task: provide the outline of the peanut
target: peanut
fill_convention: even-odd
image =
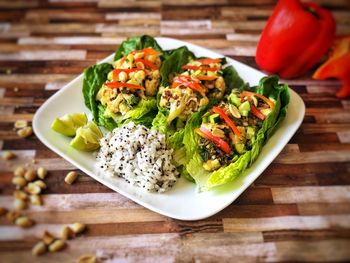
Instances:
[[[52,252],[57,252],[63,249],[65,246],[66,245],[64,241],[60,239],[55,240],[52,244],[49,245],[49,251]]]
[[[15,198],[16,199],[20,199],[24,201],[27,200],[27,196],[28,197],[26,193],[23,191],[19,190],[15,190],[14,194],[13,194]]]
[[[27,205],[25,201],[21,199],[15,199],[14,202],[14,208],[17,210],[22,210],[27,208]]]
[[[17,186],[20,187],[22,187],[26,185],[27,183],[26,179],[22,177],[20,177],[16,176],[12,178],[12,183]]]
[[[17,131],[17,133],[19,137],[24,138],[28,137],[33,134],[31,133],[33,132],[31,127],[29,126],[22,128]]]
[[[34,170],[30,168],[31,169],[29,169],[25,172],[24,177],[27,181],[32,181],[36,178],[37,174],[36,174],[35,170]]]
[[[71,183],[72,185],[78,176],[78,173],[74,171],[72,171],[70,172],[66,175],[65,179],[64,179],[66,183],[71,185]]]
[[[31,204],[36,205],[42,206],[40,205],[44,204],[42,203],[42,199],[41,199],[40,195],[34,194],[32,195],[30,195],[30,200]]]
[[[33,182],[34,184],[38,186],[42,189],[46,189],[47,187],[47,186],[44,181],[40,180],[37,180]]]
[[[14,127],[17,129],[24,128],[28,126],[28,122],[25,120],[18,120],[14,123]]]
[[[47,250],[47,248],[46,244],[42,241],[38,242],[32,249],[32,255],[37,256],[44,254]]]
[[[45,231],[43,235],[43,239],[42,237],[44,243],[47,245],[49,245],[54,241],[54,237],[47,231]]]
[[[20,166],[18,167],[14,170],[14,175],[17,176],[23,177],[24,176],[26,171],[25,171],[24,167]]]
[[[96,263],[97,261],[96,256],[94,255],[84,255],[80,257],[78,261],[78,263]]]
[[[11,151],[5,151],[3,154],[3,159],[7,160],[11,160],[17,157],[17,155]]]
[[[21,216],[17,218],[15,222],[16,224],[17,225],[24,228],[27,228],[32,226],[34,222],[26,216]]]
[[[48,172],[45,168],[41,167],[39,167],[37,171],[37,174],[40,179],[44,179],[46,176]]]
[[[36,194],[40,194],[42,189],[41,188],[39,185],[33,183],[29,183],[25,189],[27,193],[31,194],[32,195]]]
[[[14,223],[19,216],[21,215],[19,211],[10,211],[6,213],[6,217],[10,222]]]
[[[64,226],[61,231],[61,236],[63,240],[67,240],[74,237],[75,236],[75,232],[68,226]]]
[[[86,227],[85,224],[79,223],[78,222],[74,223],[71,227],[71,228],[74,232],[74,233],[78,234],[83,232],[84,231]]]

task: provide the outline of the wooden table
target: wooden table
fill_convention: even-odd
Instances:
[[[9,162],[0,160],[0,206],[11,208],[14,187],[11,183],[12,171],[17,165],[27,163],[34,167],[45,166],[50,172],[46,180],[48,188],[44,193],[44,207],[32,206],[24,212],[36,221],[36,225],[28,229],[22,229],[8,222],[4,217],[0,217],[0,262],[74,262],[82,254],[93,253],[101,258],[141,262],[194,262],[297,261],[350,261],[350,100],[339,101],[334,95],[341,85],[337,80],[315,81],[310,79],[311,71],[307,76],[289,81],[290,87],[302,97],[307,107],[303,124],[280,155],[256,181],[231,205],[213,217],[199,221],[187,222],[170,219],[142,207],[102,185],[83,173],[74,185],[66,185],[63,180],[67,172],[76,168],[45,147],[34,135],[26,139],[20,139],[13,128],[14,122],[19,119],[31,121],[34,113],[44,101],[89,66],[113,52],[125,37],[140,34],[170,36],[208,47],[214,50],[255,67],[254,56],[259,35],[274,4],[273,0],[250,0],[246,1],[204,0],[135,1],[111,0],[0,0],[0,150],[12,150],[19,157]],[[82,236],[70,241],[65,251],[34,258],[31,254],[31,248],[41,237],[45,229],[57,235],[62,226],[76,221],[87,223],[88,229]],[[349,2],[345,0],[317,1],[333,10],[337,23],[337,33],[350,33],[350,23]]]

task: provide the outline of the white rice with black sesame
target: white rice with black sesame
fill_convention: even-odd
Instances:
[[[125,126],[115,129],[103,137],[100,142],[101,147],[97,156],[97,164],[108,176],[116,176],[124,178],[127,182],[145,189],[151,192],[163,192],[171,188],[177,180],[179,174],[176,168],[172,163],[172,149],[168,149],[166,143],[164,135],[155,130],[151,130],[141,125],[135,125],[132,121]]]

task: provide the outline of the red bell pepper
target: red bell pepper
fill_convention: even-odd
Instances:
[[[213,108],[213,112],[219,114],[220,116],[232,130],[237,136],[240,136],[241,134],[237,127],[236,126],[228,116],[222,108],[215,106]]]
[[[336,40],[333,46],[332,53],[327,61],[317,69],[313,76],[314,79],[324,79],[332,77],[337,78],[343,81],[343,85],[341,89],[335,95],[340,98],[344,98],[350,95],[350,35],[339,38]]]
[[[267,104],[268,104],[270,108],[274,108],[275,105],[274,102],[270,100],[261,94],[256,93],[248,91],[243,91],[241,95],[241,102],[245,101],[244,100],[244,97],[251,96],[256,96],[262,100]]]
[[[200,70],[198,69],[205,71],[218,71],[219,69],[220,68],[212,67],[202,66],[188,65],[184,65],[182,68],[186,70],[188,69],[193,70]]]
[[[176,77],[175,77],[173,81],[172,88],[175,88],[181,85],[185,86],[197,91],[198,92],[204,97],[205,96],[205,92],[199,83],[198,83],[193,79],[190,76],[180,75]]]
[[[206,64],[208,65],[214,63],[220,63],[221,61],[221,59],[205,58],[201,59],[196,60],[196,61],[201,63],[202,64]]]
[[[262,120],[266,119],[265,118],[265,115],[258,109],[252,104],[251,105],[251,110],[252,114],[256,116],[258,118]]]
[[[215,136],[206,129],[202,127],[200,128],[195,130],[196,133],[200,135],[200,136],[209,140],[212,142],[219,148],[227,154],[229,154],[231,150],[229,144],[225,141],[219,137]]]
[[[320,60],[330,47],[333,41],[335,34],[335,21],[330,11],[322,8],[317,3],[301,3],[300,0],[279,0],[263,31],[257,47],[256,56],[256,61],[259,67],[271,73],[276,73],[285,78],[292,78],[302,75]]]
[[[155,64],[147,60],[143,59],[135,59],[136,64],[138,62],[139,62],[143,63],[145,66],[153,70],[157,70],[158,68]]]
[[[132,84],[130,83],[114,82],[109,82],[104,85],[106,85],[111,88],[125,88],[123,87],[130,89],[146,90],[145,89],[145,88],[139,85]]]

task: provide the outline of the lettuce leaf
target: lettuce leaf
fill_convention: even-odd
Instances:
[[[276,101],[275,107],[265,120],[257,135],[251,150],[246,152],[242,155],[234,162],[225,167],[219,169],[210,174],[202,168],[203,161],[199,153],[198,136],[194,133],[194,129],[200,126],[201,119],[200,116],[193,116],[187,123],[185,128],[184,141],[187,156],[192,156],[185,166],[188,172],[196,181],[196,182],[202,190],[209,190],[215,187],[232,181],[254,163],[260,153],[263,146],[276,129],[281,122],[285,118],[289,101],[288,85],[284,84],[278,84],[279,79],[275,76],[263,77],[257,87],[252,87],[250,90],[260,93],[268,97],[273,97]]]
[[[225,93],[228,94],[230,94],[232,90],[233,89],[237,89],[241,87],[244,83],[244,82],[238,74],[234,67],[231,65],[229,66],[224,68],[223,71],[223,77],[225,81],[226,89]]]
[[[84,101],[87,108],[91,110],[94,120],[98,125],[103,126],[109,130],[111,130],[130,121],[133,121],[137,124],[142,124],[150,128],[153,120],[157,113],[157,103],[156,98],[150,98],[142,100],[123,116],[119,115],[111,117],[105,114],[106,108],[98,101],[96,101],[96,95],[103,84],[107,79],[107,75],[113,68],[111,64],[107,63],[102,63],[89,67],[84,71],[83,90]],[[144,36],[132,37],[122,43],[116,52],[115,56],[115,60],[132,51],[142,49],[147,47],[151,47],[161,52],[163,52],[155,39],[146,35],[142,35]]]
[[[156,50],[160,52],[163,52],[161,48],[153,37],[147,35],[143,35],[141,36],[131,37],[121,43],[121,44],[117,50],[114,57],[114,60],[117,60],[121,58],[125,54],[127,54],[134,50],[140,50],[149,47],[151,47]]]

